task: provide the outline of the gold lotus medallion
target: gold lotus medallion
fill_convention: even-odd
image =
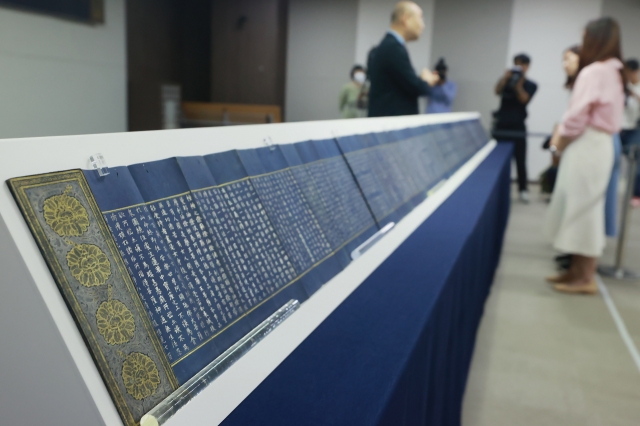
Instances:
[[[116,300],[110,300],[102,303],[99,307],[96,314],[96,318],[98,330],[105,340],[111,345],[120,345],[128,342],[133,338],[135,331],[135,321],[133,315],[123,302]]]
[[[75,246],[68,252],[66,257],[68,266],[72,275],[85,287],[93,287],[102,285],[106,283],[111,274],[111,265],[109,260],[105,253],[97,246],[89,244],[80,244]]]
[[[44,201],[43,211],[45,222],[59,235],[63,237],[80,236],[86,232],[90,226],[89,217],[87,211],[77,199],[65,194],[53,196]]]
[[[127,356],[122,367],[122,377],[127,391],[131,396],[137,400],[141,400],[154,394],[160,383],[159,373],[157,367],[151,358],[139,352],[133,352]]]

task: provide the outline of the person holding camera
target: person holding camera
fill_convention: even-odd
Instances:
[[[537,90],[537,84],[526,77],[531,61],[527,54],[519,54],[514,57],[514,66],[505,73],[495,86],[495,93],[501,97],[500,108],[494,114],[495,120],[493,135],[498,142],[509,142],[514,144],[514,157],[517,169],[519,200],[527,204],[529,200],[528,187],[528,180],[526,162],[527,145],[526,138],[526,129],[527,107]]]
[[[432,88],[428,99],[428,103],[426,111],[427,114],[436,113],[446,113],[451,112],[453,103],[457,90],[456,84],[452,81],[447,79],[447,73],[448,69],[444,58],[440,58],[435,67],[435,70],[439,78],[435,85]]]

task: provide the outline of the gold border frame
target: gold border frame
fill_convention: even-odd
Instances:
[[[95,218],[96,222],[130,296],[158,357],[173,390],[177,389],[179,385],[149,318],[144,308],[114,240],[99,209],[84,175],[80,169],[9,179],[7,183],[34,237],[51,273],[59,289],[63,294],[66,303],[77,325],[82,332],[82,336],[114,402],[125,424],[130,425],[137,425],[120,389],[106,360],[96,337],[92,331],[87,319],[75,296],[53,249],[39,222],[34,210],[25,192],[26,189],[52,184],[68,182],[74,182],[78,183]]]

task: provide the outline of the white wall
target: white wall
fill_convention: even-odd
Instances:
[[[602,13],[603,16],[610,16],[618,20],[621,27],[622,35],[622,47],[624,58],[634,57],[640,59],[640,0],[603,0]]]
[[[528,132],[551,132],[555,123],[559,121],[567,106],[569,94],[563,87],[566,77],[562,68],[562,54],[565,49],[581,42],[582,31],[587,22],[600,16],[603,0],[514,0],[511,19],[508,53],[504,68],[512,66],[513,55],[524,52],[530,55],[533,60],[527,77],[538,84],[538,90],[528,107],[529,117],[527,121]],[[550,165],[549,153],[541,149],[542,138],[530,137],[528,147],[529,180],[536,180],[541,172]]]
[[[126,131],[126,91],[125,0],[105,0],[105,23],[94,26],[0,7],[0,118],[0,138],[7,138]]]
[[[301,121],[339,118],[339,93],[343,85],[349,81],[349,72],[354,63],[357,13],[357,0],[296,0],[289,3],[288,39],[287,44],[287,70],[285,92],[285,121]]]
[[[498,98],[494,95],[493,88],[496,82],[504,71],[503,66],[507,52],[512,4],[513,0],[436,0],[434,12],[434,24],[433,41],[431,50],[432,62],[439,57],[445,57],[449,67],[448,77],[458,85],[458,91],[453,106],[453,111],[477,111],[481,113],[484,126],[488,128],[491,123],[491,112],[498,108]]]

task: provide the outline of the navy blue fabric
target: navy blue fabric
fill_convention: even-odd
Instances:
[[[203,368],[225,350],[249,332],[251,328],[248,321],[233,322],[253,309],[249,295],[245,289],[239,286],[238,277],[230,273],[231,263],[225,262],[225,258],[221,256],[222,244],[213,238],[213,233],[193,196],[177,159],[169,159],[134,165],[128,167],[143,197],[153,213],[159,233],[173,258],[172,267],[174,276],[180,276],[192,291],[192,309],[196,311],[197,322],[204,320],[205,313],[210,317],[219,316],[219,333],[214,339],[204,336],[200,339],[194,339],[193,344],[189,349],[188,362],[180,362],[172,366],[179,381],[183,383]],[[174,316],[179,317],[180,313],[175,310]],[[223,307],[220,315],[218,305]],[[174,197],[169,200],[160,200],[168,197]]]
[[[209,169],[206,162],[202,156],[192,156],[190,157],[178,157],[176,158],[184,177],[188,184],[190,190],[194,191],[215,186],[217,183],[214,178]]]
[[[278,237],[269,239],[270,247],[255,241],[263,238],[253,236],[254,227],[239,236],[239,227],[230,210],[235,207],[235,202],[227,203],[220,188],[208,188],[216,183],[203,157],[182,157],[111,169],[111,175],[99,179],[95,173],[86,173],[89,183],[115,239],[179,382],[185,382],[290,299],[303,301],[308,297],[301,280],[292,281],[296,275],[291,266],[287,277],[273,276],[285,253],[273,249]],[[263,271],[267,251],[273,258],[268,272]],[[230,186],[224,190],[233,199],[236,191]],[[248,243],[255,249],[246,248]]]
[[[331,253],[331,248],[321,228],[290,171],[278,174],[265,174],[286,167],[286,161],[280,151],[276,149],[264,148],[256,150],[239,150],[238,154],[264,207],[272,222],[298,274],[302,274]],[[309,280],[317,276],[316,283],[310,283],[309,293],[312,293],[324,283],[321,278],[322,270],[309,272],[304,278]],[[332,276],[326,275],[327,279]]]
[[[102,212],[114,210],[130,206],[145,203],[126,165],[118,167],[111,167],[109,175],[101,177],[93,170],[85,170],[83,172],[92,190],[95,199],[99,207]]]
[[[306,157],[307,167],[317,186],[322,199],[328,207],[341,233],[341,244],[345,244],[345,252],[350,253],[376,232],[378,228],[362,194],[335,140],[321,140],[309,142],[308,150],[314,153],[312,161]]]
[[[253,286],[259,290],[265,279],[265,274],[260,271],[261,266],[264,262],[264,254],[257,251],[268,251],[267,247],[259,244],[248,231],[242,232],[239,221],[234,216],[232,212],[234,202],[229,205],[221,188],[213,186],[217,185],[204,158],[200,156],[177,158],[185,178],[203,215],[206,219],[214,239],[214,243],[230,273],[231,278]],[[252,329],[287,302],[292,299],[296,299],[302,302],[308,297],[301,284],[295,283],[256,306],[259,301],[256,291],[252,296],[252,310],[242,321]],[[229,346],[226,341],[218,342],[218,346],[226,350]],[[233,194],[232,189],[228,187],[227,194]],[[228,332],[228,337],[236,334]],[[257,246],[260,250],[251,250]]]
[[[176,158],[176,157],[147,163],[143,163],[127,166],[139,190],[146,202],[150,202],[164,198],[170,197],[189,191],[189,187],[186,181]]]
[[[205,161],[209,168],[211,173],[218,184],[223,184],[243,179],[248,176],[236,150],[233,150],[204,156]]]
[[[379,220],[380,226],[384,226],[389,222],[397,222],[412,210],[416,206],[410,200],[417,190],[417,186],[413,178],[413,174],[404,163],[401,157],[402,150],[395,145],[391,147],[375,134],[358,135],[365,147],[377,147],[382,148],[370,150],[368,154],[374,172],[383,186],[382,188],[387,195],[392,207],[391,212],[387,214]]]
[[[222,424],[226,426],[346,425],[433,426],[460,424],[461,403],[478,326],[498,262],[509,209],[509,163],[511,151],[509,146],[499,145],[461,186],[300,345]]]
[[[240,159],[248,175],[252,177],[264,174],[269,172],[269,171],[262,162],[261,162],[256,149],[251,149],[247,150],[238,150],[237,152]]]
[[[363,149],[364,147],[360,139],[355,135],[349,135],[351,136],[338,137],[337,140],[340,148],[343,154],[345,154]]]
[[[340,243],[330,237],[330,231],[327,227],[331,221],[326,211],[321,205],[321,201],[311,177],[302,166],[282,172],[289,178],[283,181],[283,189],[291,197],[288,203],[280,206],[279,210],[293,211],[293,204],[299,204],[301,214],[307,217],[306,227],[301,217],[293,217],[293,222],[289,222],[288,228],[300,227],[299,234],[303,235],[308,229],[302,228],[314,227],[327,244],[324,251],[320,252],[315,260],[316,266],[305,275],[304,279],[310,281],[315,278],[315,284],[307,286],[309,294],[315,292],[318,288],[340,272],[349,262],[349,258],[343,250],[338,251]],[[289,164],[280,146],[271,146],[253,150],[259,159],[266,172],[270,173],[289,168]],[[301,159],[294,159],[295,164],[301,165]],[[338,196],[337,191],[333,196]],[[316,263],[323,259],[321,263]],[[292,150],[291,154],[296,151]]]
[[[265,169],[267,173],[273,172],[287,168],[289,166],[282,152],[279,148],[279,146],[273,146],[269,147],[266,147],[253,150],[257,155]]]
[[[381,181],[374,169],[376,165],[373,163],[374,159],[369,154],[370,151],[364,151],[367,147],[367,140],[359,135],[351,136],[337,138],[337,143],[344,155],[372,212],[378,225],[388,212],[393,210],[393,205],[388,193],[385,190],[384,182]]]
[[[480,138],[476,130],[481,127],[478,119],[459,122],[435,124],[421,127],[369,134],[364,134],[338,138],[338,143],[360,187],[377,223],[381,227],[390,222],[397,222],[423,201],[429,190],[443,179],[448,178],[487,142],[486,137]]]
[[[186,299],[191,305],[197,297],[193,288],[189,286],[188,279],[179,269],[173,254],[161,236],[161,232],[150,210],[142,198],[134,181],[126,167],[115,167],[108,176],[98,178],[92,170],[85,173],[95,198],[103,214],[137,290],[153,324],[170,362],[174,362],[196,347],[200,342],[190,342],[183,332],[186,327],[193,329],[200,326],[191,319],[202,314],[201,310],[183,306],[182,302]],[[214,355],[222,352],[213,341],[206,346]],[[186,377],[174,369],[177,378],[182,383],[192,376]],[[214,324],[214,330],[207,330],[203,340],[219,329],[218,324]],[[131,207],[115,211],[108,211],[123,207],[119,204],[125,202]],[[187,326],[182,323],[182,319],[189,318]],[[179,327],[182,331],[176,332],[174,327]],[[191,315],[185,314],[189,308]]]
[[[251,243],[258,253],[268,253],[273,262],[285,262],[287,268],[292,270],[294,275],[298,276],[303,271],[296,271],[287,249],[287,245],[273,223],[272,217],[268,212],[252,180],[248,179],[250,175],[263,174],[266,170],[255,151],[249,150],[239,151],[235,150],[205,156],[204,158],[214,178],[219,185],[234,182],[226,188],[241,192],[242,203],[233,203],[229,206],[240,222],[252,222],[251,216],[256,210],[261,212],[261,222],[269,222],[269,237],[265,238],[255,234]],[[299,278],[294,284],[294,288],[299,288],[309,295],[322,284],[316,274],[307,274]],[[302,302],[307,296],[300,295]]]
[[[334,212],[325,202],[317,183],[303,162],[298,153],[294,144],[288,144],[277,148],[286,160],[297,184],[302,192],[314,215],[318,221],[322,230],[334,253],[334,259],[341,268],[333,273],[336,274],[350,263],[349,253],[342,247],[343,241],[343,236],[339,224],[335,217]]]
[[[260,271],[261,258],[247,246],[249,239],[241,235],[239,223],[233,217],[219,187],[214,187],[216,183],[203,157],[194,157],[177,157],[178,163],[198,208],[208,227],[208,232],[226,270],[229,278],[234,287],[240,286],[250,291],[245,294],[247,308],[243,319],[226,330],[214,339],[218,353],[227,349],[281,306],[293,298],[302,301],[308,297],[300,285],[292,285],[275,295],[261,294],[260,287],[264,284]],[[181,369],[189,378],[201,369],[201,363],[192,355],[188,363],[175,365],[174,370]],[[215,351],[209,350],[205,344],[199,351],[204,365],[211,361]]]

